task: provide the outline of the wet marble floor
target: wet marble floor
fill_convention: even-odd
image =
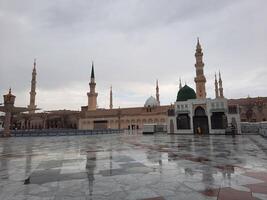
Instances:
[[[144,136],[140,134],[124,134],[117,135],[72,136],[60,137],[0,138],[0,200],[7,200],[41,199],[48,200],[82,200],[93,199],[100,200],[104,199],[121,200],[127,199],[132,200],[184,200],[207,200],[211,199],[228,200],[248,200],[267,199],[267,140],[259,136],[209,136],[163,135],[163,134]]]

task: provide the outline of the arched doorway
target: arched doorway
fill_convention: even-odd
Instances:
[[[201,108],[200,106],[196,108],[195,111],[194,115],[193,120],[194,133],[198,133],[198,130],[200,130],[202,134],[209,134],[209,131],[208,118],[205,111],[202,107]]]
[[[225,129],[227,125],[227,117],[226,117],[224,112],[213,112],[211,118],[211,128],[214,129]]]

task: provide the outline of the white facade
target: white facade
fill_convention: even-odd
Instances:
[[[223,98],[219,98],[215,99],[192,99],[185,101],[178,101],[174,103],[174,113],[172,113],[172,116],[168,116],[167,125],[168,133],[185,134],[192,134],[196,132],[196,127],[204,126],[201,120],[197,122],[196,109],[205,111],[205,116],[199,116],[202,121],[207,121],[207,126],[206,124],[207,130],[204,132],[208,132],[210,134],[225,134],[225,127],[232,123],[233,118],[238,125],[236,128],[240,134],[240,120],[239,113],[233,114],[228,114],[228,106],[227,99]],[[212,115],[215,113],[224,114],[223,118],[226,117],[225,122],[224,128],[214,128],[214,121],[212,121]],[[178,124],[179,122],[179,116],[184,116],[184,117],[188,116],[190,126],[180,128]],[[193,120],[195,116],[195,121]],[[199,123],[195,125],[194,123]]]

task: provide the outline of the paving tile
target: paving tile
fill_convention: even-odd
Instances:
[[[256,200],[254,199],[256,198],[252,197],[252,193],[250,192],[241,191],[232,189],[233,188],[221,188],[219,191],[218,196],[218,200],[235,200],[239,199],[246,200]]]
[[[159,134],[149,136],[121,134],[117,135],[68,136],[60,137],[11,138],[4,140],[0,140],[0,200],[19,199],[78,199],[95,199],[99,200],[106,199],[122,200],[126,199],[159,200],[192,200],[226,200],[239,199],[246,200],[267,199],[267,161],[266,156],[267,140],[259,136],[237,136],[233,138],[225,135],[198,137],[191,135],[169,135]]]
[[[260,183],[256,184],[246,185],[246,187],[247,187],[252,191],[250,192],[257,193],[266,194],[267,196],[267,182],[263,182],[265,183]]]

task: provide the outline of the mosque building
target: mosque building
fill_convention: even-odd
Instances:
[[[199,133],[212,134],[224,134],[226,129],[230,123],[232,126],[233,124],[240,134],[240,129],[239,125],[240,119],[237,106],[232,105],[229,108],[227,98],[224,98],[222,82],[221,75],[219,71],[219,79],[218,81],[215,73],[215,99],[211,99],[206,97],[206,79],[204,73],[203,52],[198,38],[195,55],[196,61],[195,67],[196,71],[196,76],[194,80],[196,85],[196,92],[192,88],[187,85],[181,88],[181,83],[174,106],[168,111],[168,118],[167,123],[168,129],[168,133],[187,134]]]
[[[167,133],[186,134],[200,133],[215,134],[224,134],[227,127],[234,125],[240,134],[240,116],[239,111],[241,111],[242,121],[265,121],[267,117],[267,111],[266,106],[267,102],[266,98],[257,98],[254,103],[254,98],[242,99],[233,99],[227,100],[224,96],[223,84],[220,71],[216,77],[214,83],[215,89],[215,99],[207,98],[206,89],[206,78],[204,72],[203,52],[199,40],[197,42],[195,56],[196,61],[195,65],[196,75],[194,79],[196,88],[194,90],[186,84],[183,87],[180,80],[176,101],[172,105],[161,105],[158,80],[156,82],[155,93],[155,97],[151,96],[145,101],[144,105],[139,107],[117,108],[113,108],[113,96],[112,87],[110,87],[109,109],[97,108],[97,100],[98,94],[96,88],[96,81],[94,63],[92,63],[91,74],[89,85],[89,91],[87,94],[88,102],[86,106],[82,106],[80,111],[62,110],[58,110],[39,112],[35,112],[37,105],[35,101],[36,91],[36,60],[34,60],[32,75],[30,95],[30,102],[28,106],[29,113],[23,113],[12,116],[12,128],[19,129],[78,129],[82,130],[105,129],[142,129],[145,124],[155,124],[161,127],[167,127]],[[240,101],[242,106],[239,108]]]
[[[94,70],[94,66],[92,62],[91,78],[89,85],[90,90],[87,94],[88,98],[88,106],[82,106],[78,125],[78,129],[84,130],[93,129],[143,129],[144,124],[151,123],[164,126],[166,124],[167,116],[167,112],[170,106],[161,106],[159,98],[159,91],[158,80],[156,83],[156,97],[150,96],[145,102],[144,106],[140,107],[124,108],[113,108],[113,99],[112,86],[110,89],[110,104],[109,109],[97,109],[97,98],[95,77]]]
[[[158,81],[156,81],[156,97],[151,96],[145,101],[144,106],[127,108],[113,108],[113,99],[112,86],[110,89],[110,102],[109,109],[101,108],[97,108],[97,100],[98,94],[96,91],[96,85],[94,67],[94,63],[92,63],[91,74],[89,86],[89,92],[87,93],[88,101],[87,106],[82,106],[81,111],[61,110],[56,110],[40,112],[34,112],[37,107],[35,100],[36,92],[36,78],[37,74],[36,69],[36,60],[34,60],[34,64],[32,74],[30,97],[30,102],[28,106],[31,111],[17,115],[12,117],[12,128],[17,129],[78,129],[82,130],[103,129],[142,129],[144,124],[151,124],[151,123],[159,125],[166,126],[167,112],[170,107],[169,105],[161,106],[159,96],[159,88]]]

